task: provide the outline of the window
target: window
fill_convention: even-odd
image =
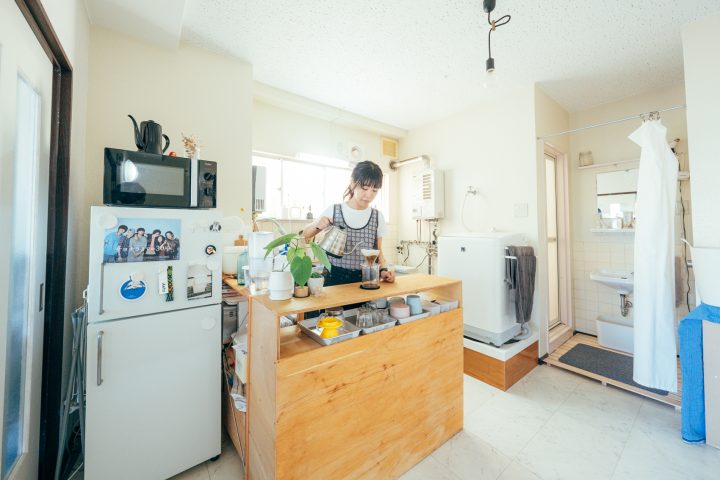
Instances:
[[[276,155],[256,152],[252,159],[253,166],[264,166],[266,170],[266,209],[263,215],[280,219],[291,219],[306,218],[309,209],[315,218],[329,205],[341,202],[352,172],[352,167],[349,162],[337,159],[309,154],[298,154],[297,159]],[[382,212],[387,222],[389,222],[389,175],[384,174],[383,187],[379,192],[372,206]]]

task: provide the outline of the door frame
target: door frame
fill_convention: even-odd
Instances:
[[[567,154],[558,149],[548,142],[543,142],[543,158],[547,155],[555,158],[555,171],[557,232],[558,266],[558,305],[561,324],[557,326],[548,332],[548,355],[573,335],[574,329],[572,285],[572,250],[570,220],[569,166]]]
[[[46,276],[42,377],[42,394],[40,418],[39,478],[53,479],[59,440],[61,395],[62,386],[65,312],[66,263],[67,245],[71,124],[72,114],[72,66],[40,0],[16,0],[17,5],[53,66],[49,175]]]

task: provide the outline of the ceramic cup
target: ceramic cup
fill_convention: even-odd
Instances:
[[[416,315],[422,313],[422,305],[421,300],[419,295],[408,295],[406,303],[410,306],[410,315]]]
[[[395,303],[390,306],[390,313],[394,318],[401,319],[406,318],[410,316],[410,308],[407,304],[403,303]]]
[[[378,309],[383,309],[387,308],[388,304],[388,300],[385,298],[381,298],[373,301],[373,302]]]
[[[392,297],[387,300],[388,305],[392,305],[398,303],[404,303],[404,299],[401,297]]]

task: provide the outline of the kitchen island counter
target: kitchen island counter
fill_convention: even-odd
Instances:
[[[394,284],[383,283],[379,290],[362,290],[355,284],[326,287],[322,296],[271,302],[267,296],[251,296],[248,342],[248,412],[246,477],[250,479],[297,479],[396,478],[419,462],[461,429],[463,420],[463,325],[461,308],[327,346],[318,345],[295,326],[280,328],[280,317],[371,300],[420,292],[461,302],[461,282],[449,278],[419,274],[399,277]]]

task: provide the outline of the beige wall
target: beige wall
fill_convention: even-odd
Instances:
[[[579,152],[592,151],[595,164],[640,158],[640,148],[626,137],[640,126],[640,119],[578,132],[570,137],[570,148],[573,244],[573,299],[577,331],[596,334],[595,320],[600,315],[620,316],[619,295],[611,289],[590,280],[589,276],[592,271],[603,268],[630,272],[634,270],[634,235],[630,233],[615,234],[603,233],[591,233],[590,229],[596,227],[596,174],[628,168],[609,166],[592,169],[577,169]],[[644,112],[685,104],[685,92],[682,84],[674,87],[628,98],[570,115],[571,128],[600,123]],[[677,149],[682,170],[688,170],[688,138],[685,109],[661,113],[662,123],[668,128],[667,139],[681,138]],[[685,212],[686,234],[682,232],[682,208],[679,195],[676,211],[676,255],[682,257],[684,252],[680,239],[683,235],[692,240],[690,228],[691,220],[690,191],[685,180],[680,184]],[[683,294],[675,316],[682,318],[688,311]],[[687,273],[685,267],[679,270],[682,286],[686,289]],[[694,297],[691,289],[690,307],[694,307]],[[691,288],[694,282],[690,273]]]
[[[687,93],[689,142],[693,153],[690,165],[693,173],[690,181],[693,200],[693,231],[695,246],[720,247],[720,178],[720,120],[717,113],[720,108],[720,63],[718,59],[718,45],[720,45],[720,15],[714,15],[685,26],[683,30],[683,44],[685,67],[685,86]]]
[[[527,238],[528,243],[537,249],[539,241],[538,179],[535,116],[535,87],[527,86],[500,93],[480,106],[410,131],[400,144],[401,158],[407,158],[424,154],[429,155],[434,166],[445,172],[445,217],[440,224],[440,234],[466,232],[461,215],[465,199],[464,219],[469,230],[478,232],[494,230],[523,233]],[[399,239],[411,240],[416,239],[416,222],[411,219],[410,182],[412,173],[422,168],[417,164],[401,168],[399,178]],[[536,295],[531,322],[537,327],[545,315],[541,292]],[[424,250],[413,248],[408,264],[416,266],[424,256]],[[515,216],[515,205],[527,205],[527,216]],[[465,197],[468,186],[478,188],[479,195]],[[422,240],[428,240],[427,224],[423,226]],[[544,272],[538,271],[537,286]]]
[[[181,156],[185,155],[181,140],[181,133],[197,135],[201,144],[201,158],[218,162],[218,207],[226,215],[239,215],[248,221],[251,201],[250,178],[252,96],[252,68],[237,59],[182,45],[176,51],[150,45],[106,29],[92,27],[90,42],[90,81],[88,107],[87,150],[87,167],[83,176],[85,183],[85,201],[82,207],[79,246],[81,251],[87,251],[89,206],[102,204],[103,148],[110,147],[135,150],[133,126],[127,115],[132,114],[138,121],[152,119],[161,124],[171,141],[170,148]],[[78,257],[81,279],[85,281],[87,273],[87,258],[83,255]]]

